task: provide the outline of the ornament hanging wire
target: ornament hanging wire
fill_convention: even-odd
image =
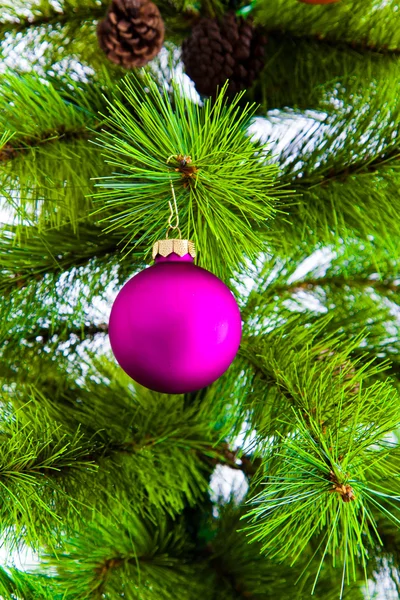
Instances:
[[[168,221],[168,228],[166,234],[166,239],[168,239],[169,233],[172,230],[177,230],[179,233],[179,239],[182,239],[182,235],[181,231],[179,227],[179,215],[176,198],[175,192],[172,180],[170,175],[170,183],[173,200],[173,205],[170,199],[168,202],[170,210],[170,215]],[[177,158],[173,155],[168,158],[167,162],[168,164],[171,158]],[[175,225],[172,225],[174,217],[175,219]]]

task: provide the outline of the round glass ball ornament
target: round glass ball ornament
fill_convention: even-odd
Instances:
[[[152,390],[171,394],[186,393],[198,390],[212,383],[226,371],[234,359],[240,344],[242,329],[240,311],[233,295],[227,286],[212,273],[194,264],[195,249],[192,241],[175,239],[157,241],[153,248],[154,265],[138,273],[125,284],[118,294],[112,307],[109,326],[110,343],[114,354],[121,367],[133,380]]]

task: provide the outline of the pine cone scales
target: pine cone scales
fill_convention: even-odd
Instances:
[[[237,17],[231,12],[226,14],[220,22],[215,19],[204,18],[193,28],[191,36],[182,44],[182,58],[185,66],[186,72],[194,82],[199,93],[211,96],[215,95],[218,87],[220,87],[229,79],[228,93],[234,94],[243,89],[250,87],[264,65],[264,47],[266,43],[266,39],[258,29],[253,27],[252,23]]]
[[[158,54],[162,47],[164,39],[164,26],[160,12],[156,5],[148,0],[113,0],[104,20],[99,23],[97,31],[100,46],[111,61],[128,69],[143,66]]]

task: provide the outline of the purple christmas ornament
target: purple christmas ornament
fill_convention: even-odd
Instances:
[[[145,387],[164,393],[185,393],[201,389],[216,380],[228,369],[238,350],[241,337],[241,319],[238,306],[228,287],[212,273],[193,264],[194,244],[185,240],[163,240],[156,243],[153,252],[155,264],[131,278],[120,291],[113,305],[110,318],[109,331],[111,346],[118,363],[130,377]]]

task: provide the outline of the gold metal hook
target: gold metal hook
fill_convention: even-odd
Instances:
[[[179,233],[179,237],[182,238],[182,234],[179,225],[179,216],[176,198],[175,192],[173,184],[171,177],[170,178],[170,183],[173,200],[173,205],[170,199],[168,202],[170,210],[170,215],[168,221],[168,227],[166,237],[168,240],[168,235],[170,230],[177,230]],[[174,154],[167,159],[167,164],[171,158],[174,158]],[[175,217],[175,225],[172,225],[172,222]]]
[[[175,191],[171,174],[169,174],[169,179],[171,188],[172,200],[168,200],[168,203],[170,211],[166,235],[166,239],[156,241],[153,246],[152,255],[155,260],[157,256],[166,257],[176,253],[179,257],[183,257],[189,254],[194,260],[196,253],[194,243],[190,240],[182,239],[182,234],[179,225],[179,215],[177,201]],[[177,230],[179,234],[179,238],[168,239],[169,233],[171,231]],[[172,155],[166,160],[167,164],[173,158],[181,162],[181,155]],[[191,159],[186,156],[182,157],[186,165]],[[175,169],[176,171],[180,169]]]
[[[171,201],[167,202],[169,203],[170,212],[170,216],[168,221],[169,229],[176,230],[178,230],[181,238],[181,233],[179,227],[179,216],[176,198],[175,192],[172,180],[170,178],[170,185],[174,203],[173,202],[173,205]],[[175,216],[175,225],[172,225],[172,221]]]

